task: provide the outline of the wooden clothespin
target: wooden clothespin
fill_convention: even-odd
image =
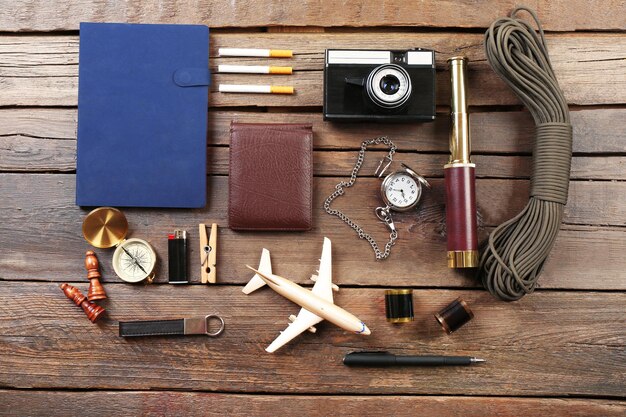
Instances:
[[[208,283],[216,283],[216,277],[217,237],[218,224],[212,222],[210,236],[207,232],[207,228],[205,224],[199,224],[199,225],[201,272],[201,283],[205,284]]]

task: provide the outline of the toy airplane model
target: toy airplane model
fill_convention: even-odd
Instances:
[[[271,266],[270,253],[267,249],[263,249],[258,271],[248,266],[255,274],[242,291],[249,294],[266,284],[279,294],[302,307],[297,317],[290,315],[291,324],[266,348],[266,352],[274,352],[303,332],[308,330],[314,333],[317,329],[313,326],[325,319],[346,330],[365,335],[370,335],[371,331],[362,321],[347,311],[333,304],[333,290],[338,290],[337,286],[332,283],[332,273],[331,242],[328,238],[324,238],[323,248],[318,275],[311,278],[315,283],[311,291],[287,279],[273,274]]]

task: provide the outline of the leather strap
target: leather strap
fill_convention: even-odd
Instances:
[[[191,335],[206,335],[212,337],[217,336],[223,332],[225,326],[222,317],[215,315],[208,315],[203,317],[199,317],[169,320],[132,321],[124,322],[119,322],[119,337],[160,336]],[[219,328],[211,332],[209,326],[211,320],[219,321]]]
[[[184,319],[178,319],[176,320],[164,320],[142,321],[120,322],[119,325],[119,336],[124,337],[151,336],[176,335],[184,335]]]

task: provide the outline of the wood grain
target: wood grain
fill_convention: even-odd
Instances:
[[[45,140],[20,136],[8,136],[0,139],[0,171],[21,172],[76,172],[76,141],[52,139]],[[572,157],[571,179],[613,180],[626,180],[626,156],[605,157]],[[519,156],[476,155],[471,158],[477,165],[477,178],[529,178],[532,166],[531,157]],[[354,166],[356,151],[314,151],[314,176],[342,176],[351,171]],[[402,156],[403,162],[418,170],[421,175],[432,177],[443,177],[443,164],[448,161],[448,154],[423,154],[407,153]],[[229,149],[224,147],[215,147],[208,150],[211,163],[206,171],[210,175],[228,175],[229,159]],[[371,176],[380,160],[386,155],[385,151],[372,151],[362,168],[365,176]]]
[[[119,392],[113,391],[57,392],[30,390],[0,390],[0,411],[3,415],[25,417],[45,415],[52,417],[66,417],[87,404],[101,415],[112,415],[211,416],[219,417],[239,415],[246,416],[293,415],[296,411],[298,416],[339,415],[343,417],[381,416],[412,417],[416,415],[449,417],[453,416],[480,417],[495,415],[500,417],[539,416],[564,417],[584,417],[597,416],[612,417],[623,416],[626,409],[623,402],[615,401],[579,399],[553,399],[444,396],[344,396],[340,395],[322,396],[252,395],[168,391],[152,392],[141,391]]]
[[[448,116],[442,113],[434,123],[421,125],[336,124],[324,122],[319,113],[265,113],[213,111],[209,114],[209,144],[222,146],[229,143],[229,128],[231,120],[243,122],[257,122],[270,120],[280,123],[311,123],[314,127],[314,148],[325,151],[335,149],[356,149],[364,138],[388,134],[401,150],[407,152],[428,152],[429,154],[403,153],[404,160],[429,177],[441,176],[441,167],[447,159]],[[0,170],[32,172],[71,172],[75,170],[77,113],[75,109],[15,108],[0,110]],[[502,157],[507,153],[531,153],[534,130],[532,121],[527,112],[488,112],[471,114],[474,160],[478,165],[478,176],[496,178],[527,178],[530,173],[530,157]],[[626,109],[573,110],[572,119],[574,130],[574,153],[599,154],[603,157],[574,157],[572,168],[572,179],[603,179],[626,180],[625,156],[606,156],[615,153],[620,155],[626,152],[626,144],[618,139],[626,135],[626,124],[614,122],[626,117]],[[353,165],[354,152],[315,152],[315,175],[345,175]],[[227,174],[228,151],[224,148],[212,148],[210,154],[209,174]],[[375,163],[373,154],[366,161],[364,172],[370,172]]]
[[[228,145],[230,124],[232,120],[244,123],[264,122],[281,123],[309,123],[313,125],[315,149],[357,149],[363,139],[388,134],[400,150],[448,153],[449,116],[441,112],[433,123],[415,124],[383,124],[367,123],[343,124],[324,122],[321,113],[265,112],[224,111],[216,109],[209,112],[209,145]],[[470,112],[472,143],[472,150],[476,153],[531,153],[534,134],[534,124],[529,113],[516,111]],[[621,138],[626,136],[626,124],[618,122],[626,118],[626,107],[597,109],[589,108],[577,108],[570,112],[574,131],[573,153],[600,154],[626,153],[626,144]],[[37,139],[76,139],[77,113],[76,108],[0,108],[0,137],[22,136]]]
[[[315,182],[314,230],[306,233],[254,233],[232,232],[226,228],[227,189],[225,177],[211,177],[210,182],[210,205],[202,210],[165,210],[123,209],[130,223],[130,236],[144,238],[151,242],[160,258],[166,257],[166,235],[179,226],[190,231],[190,259],[197,259],[197,236],[193,236],[199,222],[217,222],[220,226],[218,265],[218,282],[243,284],[249,278],[244,264],[257,264],[262,246],[272,251],[276,272],[304,283],[317,266],[323,235],[333,240],[335,278],[338,283],[354,285],[464,286],[477,287],[470,270],[464,274],[446,268],[442,179],[433,179],[434,191],[427,194],[417,215],[412,213],[397,214],[395,218],[400,237],[388,261],[376,262],[367,242],[358,240],[351,230],[337,219],[325,214],[321,208],[322,200],[333,188],[337,178],[317,178]],[[74,206],[74,175],[5,174],[0,176],[0,216],[0,278],[15,280],[26,279],[65,281],[78,281],[86,279],[83,263],[85,250],[90,248],[81,235],[82,220],[88,211]],[[539,284],[547,288],[626,289],[626,261],[623,255],[626,239],[623,228],[614,228],[565,225]],[[598,182],[572,182],[566,221],[587,224],[617,223],[626,221],[623,204],[613,196],[623,194],[624,183]],[[479,180],[477,184],[481,223],[480,238],[484,239],[491,226],[501,223],[522,208],[527,199],[527,181]],[[371,213],[377,201],[378,179],[364,178],[351,190],[352,194],[336,204],[380,241],[388,238],[387,230]],[[111,250],[96,250],[101,263],[104,281],[118,282],[110,264]],[[161,261],[158,281],[166,281],[166,264]],[[199,269],[191,267],[194,282],[199,282]]]
[[[271,61],[275,64],[287,63],[295,68],[293,76],[263,76],[264,82],[294,85],[297,93],[292,96],[270,95],[257,95],[252,102],[249,94],[228,94],[215,92],[220,83],[259,83],[259,75],[214,74],[209,101],[213,107],[234,106],[322,106],[324,48],[389,48],[391,44],[397,49],[419,46],[437,50],[438,69],[443,70],[446,57],[463,52],[471,61],[469,68],[470,105],[495,105],[520,104],[509,89],[491,70],[485,60],[481,34],[430,33],[318,33],[293,35],[279,33],[259,34],[252,37],[248,34],[214,34],[211,38],[211,54],[215,55],[216,47],[231,46],[290,48],[295,51],[294,59]],[[78,36],[32,36],[26,37],[6,35],[0,37],[0,75],[3,79],[3,93],[0,99],[0,105],[38,106],[47,105],[75,106],[77,102]],[[547,36],[550,54],[557,77],[569,104],[626,104],[626,63],[623,52],[626,48],[626,37],[614,34],[570,34]],[[447,71],[438,71],[437,80],[437,104],[449,105],[449,83]],[[211,66],[233,61],[233,58],[214,58]],[[238,63],[247,63],[239,58]],[[264,60],[254,60],[258,64]]]
[[[515,303],[501,303],[482,290],[470,272],[451,271],[446,267],[441,166],[448,154],[448,83],[445,59],[463,52],[470,58],[471,123],[474,157],[479,170],[480,239],[526,204],[534,125],[520,103],[488,67],[481,43],[484,30],[495,18],[506,15],[518,2],[367,1],[178,0],[174,2],[67,0],[52,2],[17,0],[0,5],[0,171],[20,174],[0,174],[0,388],[0,415],[187,415],[502,416],[620,416],[625,414],[626,362],[626,207],[621,197],[626,193],[626,123],[626,16],[623,1],[531,0],[524,3],[536,9],[548,35],[548,47],[558,79],[571,106],[575,153],[566,218],[535,293]],[[78,22],[202,23],[211,27],[211,70],[221,63],[264,64],[269,60],[217,58],[217,47],[285,47],[296,51],[294,59],[270,61],[296,67],[292,77],[215,74],[210,95],[208,152],[211,204],[203,210],[125,209],[133,236],[149,239],[159,255],[157,282],[151,286],[123,284],[112,272],[111,251],[97,250],[109,299],[101,303],[109,315],[95,325],[60,292],[59,282],[71,282],[87,293],[84,252],[91,247],[81,238],[80,224],[87,211],[74,206],[74,174],[76,148],[78,49]],[[315,134],[315,229],[307,233],[235,233],[226,228],[228,143],[230,121],[313,123]],[[398,49],[418,46],[437,50],[438,119],[433,123],[392,125],[327,123],[321,117],[323,50],[329,47]],[[319,208],[323,199],[352,166],[355,150],[364,138],[389,134],[400,149],[396,159],[418,167],[435,185],[418,213],[396,215],[401,237],[387,262],[375,262],[368,244]],[[262,351],[299,308],[267,289],[246,297],[239,291],[250,275],[243,265],[257,263],[262,246],[272,250],[274,271],[304,284],[317,267],[323,235],[333,239],[334,280],[343,287],[335,300],[368,322],[374,333],[368,339],[351,335],[327,323],[319,325],[318,335],[305,334],[273,356]],[[191,267],[193,286],[166,286],[165,235],[180,226],[190,231],[190,259],[197,259],[197,222],[220,222],[218,286],[200,286],[198,266]],[[117,320],[184,317],[215,312],[225,316],[227,332],[217,340],[203,337],[127,340],[117,337]],[[340,364],[344,353],[363,349],[387,349],[400,354],[464,354],[486,357],[488,363],[470,368],[350,369]],[[382,241],[388,231],[372,217],[378,180],[361,179],[348,199],[336,202]],[[382,287],[413,287],[417,321],[399,327],[385,323]],[[444,335],[431,314],[459,295],[468,301],[477,317],[452,336]],[[215,90],[220,82],[261,83],[294,84],[298,93],[291,97],[218,94]],[[363,171],[371,172],[376,154],[369,156]]]
[[[297,307],[268,289],[248,296],[241,293],[241,287],[223,286],[108,285],[107,317],[94,325],[87,320],[79,309],[65,298],[55,283],[14,283],[4,282],[0,299],[0,385],[13,388],[33,388],[150,389],[174,389],[240,392],[288,393],[416,394],[544,396],[583,395],[621,396],[626,379],[622,371],[626,353],[626,317],[623,307],[626,295],[613,293],[560,292],[537,293],[516,303],[502,303],[483,291],[421,290],[414,292],[415,322],[400,327],[385,323],[383,289],[342,289],[336,295],[336,302],[364,320],[373,331],[370,337],[354,335],[326,323],[319,326],[317,334],[305,334],[273,355],[262,350],[287,324],[288,315],[297,311]],[[488,359],[485,365],[459,368],[387,369],[355,369],[342,366],[341,359],[347,352],[360,349],[370,350],[387,349],[399,354],[447,354],[474,355]],[[194,337],[125,339],[118,337],[117,321],[197,316],[211,313],[220,314],[226,322],[226,331],[218,338]],[[446,335],[431,315],[458,296],[463,297],[474,311],[475,319],[452,335]]]
[[[63,0],[50,4],[27,0],[18,0],[6,4],[0,10],[0,24],[5,31],[32,31],[77,30],[80,21],[106,21],[110,22],[203,24],[213,28],[230,27],[283,26],[360,27],[373,26],[445,27],[486,28],[496,18],[507,15],[518,3],[510,0],[500,1],[496,8],[490,3],[429,1],[416,3],[394,0],[364,2],[353,0],[344,1],[338,4],[332,0],[287,2],[278,4],[269,0],[248,0],[233,2],[225,0],[192,0],[145,2],[134,0],[124,2],[123,6],[94,0]],[[599,2],[556,0],[529,0],[524,3],[537,11],[546,30],[623,30],[626,24],[623,14],[616,12],[623,7],[623,3],[617,0]]]

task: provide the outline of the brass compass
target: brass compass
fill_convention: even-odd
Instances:
[[[154,271],[156,263],[156,253],[147,241],[137,238],[125,239],[128,231],[128,223],[124,215],[120,210],[110,207],[101,207],[94,210],[87,215],[82,225],[83,235],[90,244],[98,248],[107,248],[116,247],[112,260],[113,267],[117,275],[124,281],[134,283],[146,280],[150,284],[154,277]]]

